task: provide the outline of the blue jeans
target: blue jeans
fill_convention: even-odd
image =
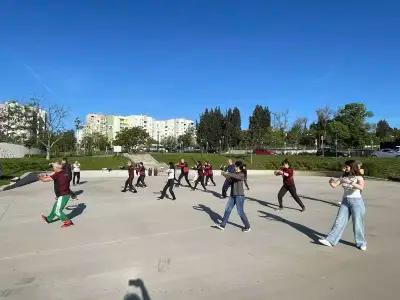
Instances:
[[[245,197],[243,196],[231,196],[228,201],[226,205],[224,216],[223,220],[221,224],[222,227],[225,227],[228,220],[230,216],[232,210],[235,205],[236,205],[237,211],[246,229],[250,228],[250,225],[246,216],[244,212],[244,205]]]
[[[357,247],[366,246],[365,234],[364,227],[365,207],[364,202],[362,198],[343,198],[343,200],[340,207],[334,224],[331,231],[328,235],[326,239],[333,245],[337,245],[341,237],[350,217],[352,217],[353,226],[353,230]]]

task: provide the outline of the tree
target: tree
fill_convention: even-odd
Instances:
[[[193,127],[189,127],[184,134],[178,137],[178,144],[181,145],[183,146],[181,147],[191,147],[195,145],[195,128]]]
[[[298,118],[293,124],[290,130],[287,134],[287,139],[288,143],[297,146],[302,143],[302,139],[307,132],[307,118]]]
[[[224,140],[224,147],[228,147],[229,148],[238,146],[240,141],[241,125],[241,121],[240,110],[236,107],[232,108],[234,109],[228,109],[228,110],[225,116],[224,125],[224,132],[223,136]]]
[[[393,130],[390,126],[386,120],[380,120],[376,125],[376,137],[378,137],[382,142],[386,141],[390,141],[392,137],[393,131]]]
[[[43,131],[39,137],[39,142],[45,147],[46,151],[46,159],[50,161],[50,156],[51,150],[55,144],[59,142],[63,137],[61,133],[64,127],[64,120],[67,115],[67,113],[63,106],[55,105],[51,105],[46,111],[45,125]]]
[[[365,104],[361,103],[349,103],[339,110],[335,119],[335,120],[340,122],[344,125],[348,127],[349,131],[349,138],[345,139],[345,143],[349,146],[356,147],[360,147],[370,143],[369,129],[369,125],[366,121],[368,118],[373,116],[372,112],[367,110]]]
[[[177,148],[178,144],[178,142],[176,138],[172,136],[167,136],[162,139],[161,144],[169,151],[175,150]]]
[[[271,114],[268,108],[260,105],[256,105],[252,115],[249,120],[249,132],[253,145],[259,146],[263,143],[265,135],[268,130],[271,126]]]
[[[224,116],[221,112],[220,108],[217,108],[209,110],[207,108],[204,113],[200,115],[200,119],[197,125],[197,141],[200,146],[204,149],[214,151],[218,150],[222,142],[222,138],[224,134],[224,130],[225,120]]]
[[[116,145],[122,146],[129,152],[135,150],[141,146],[145,146],[150,138],[149,134],[141,127],[134,127],[130,128],[125,128],[118,132],[115,139],[113,144]]]
[[[75,150],[76,140],[75,135],[73,130],[67,130],[69,131],[64,131],[60,133],[58,137],[62,140],[62,144],[61,142],[54,145],[53,150],[55,152],[71,152]]]

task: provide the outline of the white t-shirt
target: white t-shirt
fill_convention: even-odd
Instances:
[[[175,169],[169,169],[167,170],[168,178],[169,179],[174,179],[175,177]]]
[[[73,166],[73,172],[80,172],[80,164],[78,163],[79,164],[74,163]]]
[[[356,183],[361,180],[363,180],[363,177],[361,176],[350,176],[348,177],[342,177],[341,176],[340,181],[344,190],[344,192],[343,197],[352,198],[361,198],[361,190],[351,185],[351,183]]]

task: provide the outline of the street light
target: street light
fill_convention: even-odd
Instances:
[[[322,151],[322,155],[324,158],[324,137],[322,134],[321,139],[321,143]]]
[[[222,153],[222,140],[221,139],[219,140],[220,146],[220,153]]]

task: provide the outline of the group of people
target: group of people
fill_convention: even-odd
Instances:
[[[353,228],[356,244],[359,249],[365,251],[366,245],[364,225],[365,207],[362,195],[365,186],[362,166],[360,162],[348,159],[345,163],[342,176],[338,178],[330,178],[329,185],[333,188],[342,186],[344,191],[339,210],[330,233],[324,238],[318,240],[321,244],[331,247],[337,245],[351,215],[353,223]],[[227,192],[230,187],[230,196],[227,202],[222,222],[214,224],[217,228],[224,230],[230,216],[232,209],[236,206],[239,215],[244,225],[243,232],[248,232],[252,229],[244,210],[245,195],[244,186],[249,190],[246,165],[239,161],[228,160],[228,165],[220,174],[226,178],[222,187],[222,198],[227,197]],[[63,223],[62,227],[69,227],[74,223],[62,212],[71,197],[76,197],[70,189],[71,179],[75,185],[75,172],[79,185],[80,173],[80,166],[78,162],[74,162],[74,177],[66,159],[52,164],[54,173],[50,176],[46,175],[39,175],[39,180],[45,182],[54,181],[54,188],[56,199],[50,214],[47,216],[41,215],[46,224],[52,222],[57,216]],[[177,164],[170,162],[167,171],[167,181],[158,199],[165,199],[168,189],[173,201],[177,199],[173,190],[175,186],[182,186],[181,182],[184,177],[188,187],[195,191],[199,182],[205,191],[209,180],[216,186],[213,176],[213,168],[211,163],[198,161],[193,168],[196,172],[196,177],[193,187],[189,180],[190,167],[183,159]],[[301,212],[305,211],[305,206],[297,194],[294,178],[294,171],[289,161],[285,158],[280,169],[275,171],[274,175],[283,177],[283,184],[277,195],[278,201],[277,211],[283,210],[283,197],[288,191],[300,207]],[[133,192],[137,193],[136,187],[147,187],[145,182],[146,170],[142,162],[136,165],[129,160],[128,165],[128,178],[125,182],[125,186],[122,192],[126,192],[128,188]],[[176,179],[176,166],[181,170],[180,176]],[[132,184],[136,172],[138,179],[135,186]]]

